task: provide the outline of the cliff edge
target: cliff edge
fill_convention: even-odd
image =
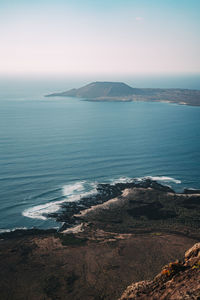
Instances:
[[[182,262],[178,261],[173,262],[163,267],[162,271],[151,281],[142,281],[134,283],[127,288],[119,300],[127,300],[134,299],[141,300],[145,299],[152,300],[160,299],[158,300],[171,299],[200,299],[200,243],[196,243],[193,247],[186,251],[184,259]]]

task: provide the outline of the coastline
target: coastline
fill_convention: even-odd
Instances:
[[[122,82],[100,82],[96,81],[98,82],[93,82],[82,87],[77,89],[72,89],[64,92],[49,94],[45,95],[45,97],[71,97],[80,98],[84,101],[99,102],[138,102],[142,101],[149,102],[156,102],[173,103],[183,105],[196,106],[200,106],[200,90],[189,89],[171,88],[166,89],[160,88],[134,88]]]
[[[144,178],[143,180],[133,179],[128,182],[118,182],[113,184],[103,183],[96,186],[97,193],[82,197],[79,201],[73,202],[64,202],[58,212],[46,214],[46,217],[55,219],[58,222],[62,224],[59,229],[51,228],[46,229],[32,228],[22,228],[11,230],[7,230],[0,232],[0,239],[20,237],[22,236],[37,235],[60,232],[61,233],[76,232],[76,228],[81,228],[86,223],[92,223],[94,219],[98,226],[109,226],[113,221],[119,232],[121,227],[116,225],[124,222],[123,218],[119,220],[112,221],[113,218],[118,218],[116,211],[123,209],[129,210],[133,209],[133,214],[130,213],[125,217],[130,219],[129,222],[122,231],[147,232],[154,232],[153,226],[160,226],[159,230],[166,232],[173,232],[183,234],[189,237],[190,233],[186,233],[187,230],[180,229],[188,226],[187,224],[188,220],[184,220],[186,224],[177,223],[177,220],[173,224],[173,220],[177,219],[177,216],[173,211],[173,209],[177,210],[176,205],[170,210],[165,211],[165,207],[161,204],[159,199],[163,197],[165,201],[173,201],[178,203],[178,207],[181,208],[181,200],[183,203],[182,208],[186,207],[190,212],[198,207],[198,201],[200,201],[200,190],[190,189],[184,189],[181,193],[177,193],[169,186],[161,184],[156,181],[149,178]],[[158,219],[164,219],[166,224],[169,218],[175,229],[170,229],[168,230],[158,224]],[[144,196],[146,192],[148,198],[156,199],[154,201],[144,201]],[[153,212],[153,216],[148,215],[148,210],[153,208],[157,212]],[[111,215],[107,221],[103,216],[110,213]],[[138,213],[144,216],[143,217],[142,221],[138,219]],[[150,224],[152,228],[148,230],[145,227],[149,226]],[[102,223],[97,221],[100,219],[105,219]],[[157,217],[160,213],[162,214],[160,218]],[[149,224],[147,223],[149,217]]]
[[[0,274],[2,280],[0,284],[0,292],[3,299],[7,299],[8,295],[14,299],[20,299],[24,297],[31,299],[64,299],[68,298],[73,300],[82,299],[86,300],[97,299],[119,299],[125,289],[133,282],[144,280],[152,280],[165,264],[183,257],[185,251],[196,243],[200,241],[200,230],[196,223],[187,225],[187,215],[183,214],[175,215],[173,210],[184,209],[182,205],[195,205],[187,210],[191,212],[198,210],[198,204],[200,200],[199,190],[194,191],[188,190],[181,194],[175,193],[170,187],[162,185],[150,179],[141,181],[111,184],[102,184],[98,186],[99,192],[94,200],[94,195],[87,199],[87,207],[78,211],[70,216],[65,208],[57,218],[66,218],[66,224],[58,231],[54,229],[44,230],[35,229],[21,230],[0,234],[0,263],[1,267]],[[102,201],[101,197],[107,197],[107,201]],[[182,219],[183,215],[185,215],[185,225]]]
[[[70,299],[74,300],[81,299],[87,300],[103,298],[117,300],[128,285],[134,282],[142,280],[151,280],[161,270],[162,266],[176,259],[181,259],[187,249],[197,242],[197,239],[189,238],[175,234],[159,233],[121,234],[99,230],[92,230],[92,228],[87,228],[87,233],[67,234],[61,236],[56,234],[41,235],[25,237],[0,241],[0,248],[1,252],[0,261],[1,268],[0,273],[2,279],[0,285],[0,291],[2,299],[7,299],[8,295],[13,299],[22,299],[26,297],[31,300],[54,299]]]
[[[147,99],[123,99],[119,98],[105,97],[107,98],[103,98],[87,99],[81,99],[81,101],[92,102],[116,102],[131,103],[129,102],[138,103],[142,102],[155,103],[164,103],[169,104],[182,105],[186,106],[199,107],[200,105],[200,103],[196,103],[194,104],[183,101],[180,98],[180,101],[167,100]],[[66,96],[58,96],[63,98]]]

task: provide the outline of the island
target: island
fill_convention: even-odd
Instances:
[[[200,90],[182,89],[171,89],[149,88],[134,88],[122,82],[93,82],[80,88],[76,89],[75,88],[67,91],[56,93],[49,94],[45,97],[74,97],[81,98],[87,101],[121,101],[125,102],[138,101],[163,102],[182,104],[183,105],[200,106]]]

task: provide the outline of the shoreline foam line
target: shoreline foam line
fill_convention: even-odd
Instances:
[[[96,187],[97,183],[88,183],[85,181],[79,181],[73,184],[64,185],[62,188],[62,193],[64,197],[67,197],[64,199],[59,201],[51,202],[44,204],[37,205],[26,209],[22,212],[22,216],[30,218],[35,219],[45,220],[50,219],[45,215],[50,214],[56,212],[60,209],[62,204],[66,202],[72,202],[79,201],[82,197],[86,197],[96,193],[97,192]]]
[[[147,179],[149,179],[157,181],[172,182],[177,184],[181,184],[181,180],[176,179],[171,177],[163,176],[147,176],[142,178]]]
[[[9,229],[4,229],[0,228],[0,235],[2,233],[6,233],[13,232],[17,230],[28,230],[28,228],[26,227],[15,227],[17,228]]]
[[[25,209],[21,214],[26,217],[35,219],[46,220],[50,217],[46,215],[56,212],[60,209],[62,204],[66,202],[72,202],[79,201],[83,197],[85,197],[93,195],[97,192],[96,188],[98,184],[97,182],[78,181],[71,184],[64,185],[62,188],[62,194],[65,199],[57,201],[53,201],[43,204],[38,205]],[[171,177],[163,176],[149,176],[133,178],[122,176],[117,179],[108,180],[107,183],[114,185],[118,183],[126,183],[136,181],[141,181],[146,179],[150,179],[156,181],[168,182],[172,182],[177,184],[181,184],[181,181]]]

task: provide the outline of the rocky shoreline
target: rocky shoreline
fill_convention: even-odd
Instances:
[[[18,230],[0,235],[0,275],[2,279],[0,285],[0,294],[2,299],[59,300],[69,299],[76,300],[82,299],[87,300],[110,300],[119,299],[123,292],[131,283],[143,280],[153,280],[154,276],[159,272],[163,265],[182,257],[185,251],[200,240],[200,195],[197,190],[192,194],[187,190],[181,194],[175,193],[170,187],[162,185],[151,179],[147,178],[143,180],[133,180],[127,183],[101,184],[97,185],[97,193],[74,203],[66,203],[58,214],[50,215],[63,224],[59,231],[54,229],[44,230],[35,229],[25,230]]]
[[[73,226],[80,224],[81,221],[77,215],[82,211],[86,210],[92,207],[97,205],[102,204],[113,198],[120,197],[125,189],[140,188],[152,188],[161,191],[175,193],[170,187],[162,185],[155,181],[147,178],[148,179],[141,180],[133,179],[128,182],[122,183],[108,184],[106,183],[98,184],[96,188],[96,194],[86,197],[82,197],[79,201],[73,202],[66,202],[62,205],[62,209],[58,212],[46,215],[51,218],[55,218],[57,222],[62,222],[64,223],[58,231],[62,231]]]
[[[168,193],[176,195],[175,191],[170,187],[166,185],[161,184],[156,181],[149,178],[139,179],[134,178],[126,182],[120,182],[111,184],[105,183],[99,183],[96,188],[96,193],[86,197],[82,197],[79,201],[71,202],[66,202],[62,204],[61,209],[57,212],[45,215],[49,218],[54,218],[58,222],[63,224],[58,230],[53,228],[47,229],[40,229],[36,228],[28,229],[18,229],[10,232],[6,232],[0,233],[0,239],[17,238],[22,236],[39,235],[58,232],[62,232],[68,229],[72,228],[81,224],[84,220],[82,212],[85,212],[92,208],[96,209],[98,206],[108,202],[109,200],[117,198],[118,199],[123,195],[124,190],[139,189],[151,189],[165,194]],[[194,195],[192,199],[193,203],[193,206],[197,205],[198,207],[198,195],[200,195],[200,190],[188,189],[184,189],[183,193],[178,195],[183,195],[187,196]],[[154,210],[155,214],[158,213],[159,205],[161,205],[157,203],[153,203],[153,207],[151,204],[147,204],[147,210]],[[189,205],[189,209],[193,208],[190,200],[189,204],[185,204],[186,206]],[[162,214],[161,218],[167,218]],[[171,217],[176,215],[172,213]],[[195,201],[195,194],[197,198]],[[139,214],[142,212],[140,210]]]
[[[144,300],[146,299],[151,300],[160,299],[158,300],[172,299],[176,300],[177,299],[189,299],[198,300],[200,292],[200,272],[199,274],[200,266],[200,243],[196,243],[193,247],[186,251],[184,259],[181,261],[177,260],[168,264],[163,267],[161,272],[151,281],[143,281],[134,283],[128,287],[124,292],[122,296],[119,300],[132,300],[130,299]]]
[[[102,204],[113,198],[119,197],[125,189],[138,188],[153,188],[165,192],[174,192],[169,186],[162,185],[155,181],[148,178],[142,180],[134,179],[134,178],[128,182],[111,184],[105,183],[99,183],[96,188],[96,193],[90,196],[86,197],[82,197],[79,201],[73,202],[66,202],[62,204],[61,208],[58,212],[52,213],[45,215],[49,218],[54,218],[58,223],[63,223],[61,227],[57,230],[52,228],[48,229],[40,229],[36,228],[26,229],[18,229],[8,232],[4,232],[0,233],[0,239],[18,237],[32,235],[32,234],[39,235],[48,233],[57,232],[57,231],[61,232],[67,229],[80,224],[81,222],[80,218],[77,216],[80,212],[97,205]]]

